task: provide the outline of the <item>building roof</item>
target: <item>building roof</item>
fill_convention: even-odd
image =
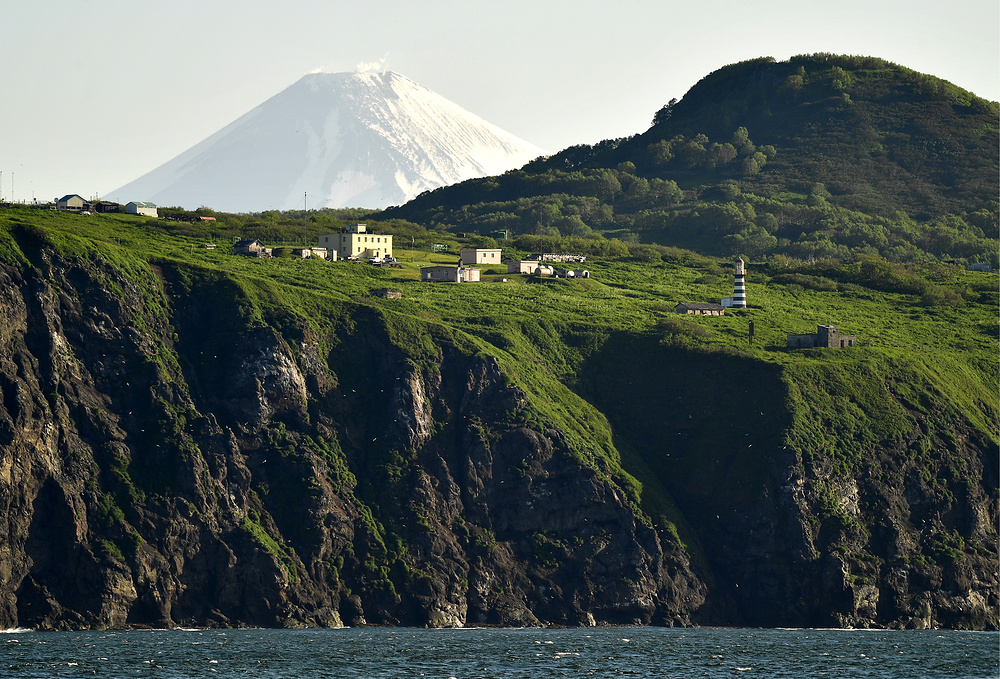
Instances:
[[[72,198],[81,198],[79,199],[84,200],[82,197],[77,194],[69,194],[59,199],[57,202],[65,202]]]
[[[134,205],[140,207],[150,207],[154,208],[158,206],[152,202],[134,201],[130,201],[127,205]]]

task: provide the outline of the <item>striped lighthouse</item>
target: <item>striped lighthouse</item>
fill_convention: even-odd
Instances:
[[[732,308],[747,308],[745,284],[745,263],[742,258],[738,258],[735,265],[734,276],[734,285],[732,303]]]

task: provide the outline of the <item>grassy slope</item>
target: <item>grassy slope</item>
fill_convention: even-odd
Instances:
[[[530,395],[534,424],[563,428],[578,460],[610,474],[655,518],[685,529],[669,495],[679,477],[719,484],[738,493],[744,479],[758,476],[764,460],[738,444],[747,435],[761,448],[789,444],[810,454],[828,456],[845,472],[876,444],[894,441],[920,412],[946,424],[949,417],[963,416],[995,447],[998,441],[996,294],[983,293],[961,308],[921,306],[916,295],[881,292],[854,285],[837,292],[769,282],[778,269],[750,270],[747,289],[752,310],[722,317],[677,317],[672,308],[680,301],[713,301],[731,293],[728,262],[688,255],[661,262],[587,261],[592,279],[530,281],[526,277],[487,273],[479,285],[431,284],[419,282],[419,266],[454,261],[454,256],[399,250],[402,269],[376,269],[363,264],[282,259],[252,260],[230,256],[225,245],[214,251],[197,249],[198,239],[169,236],[156,221],[123,216],[74,216],[11,209],[0,213],[0,258],[18,266],[38,259],[37,245],[45,240],[70,257],[99,258],[125,271],[150,294],[156,283],[148,263],[169,267],[188,277],[212,277],[223,300],[213,300],[221,311],[229,301],[241,304],[241,322],[265,323],[280,331],[300,319],[323,334],[340,334],[358,305],[376,309],[399,348],[416,361],[433,356],[442,335],[466,348],[496,356],[511,379]],[[704,426],[693,428],[685,450],[705,452],[674,466],[665,460],[671,448],[662,442],[629,438],[613,427],[615,389],[628,390],[630,403],[651,404],[635,418],[690,414]],[[712,413],[685,413],[683,402],[670,409],[656,399],[669,385],[686,389],[693,402],[723,402],[733,382],[766,418],[727,419],[724,408]],[[857,336],[865,346],[843,351],[785,350],[785,334],[814,331],[817,323],[832,323]],[[996,288],[996,276],[952,270],[953,284]],[[652,377],[623,385],[621,360]],[[402,289],[401,301],[370,297],[372,288]],[[756,341],[749,347],[745,334],[750,318],[756,323]],[[646,484],[641,498],[633,476]],[[149,313],[167,312],[152,304]],[[656,430],[655,420],[640,428]]]

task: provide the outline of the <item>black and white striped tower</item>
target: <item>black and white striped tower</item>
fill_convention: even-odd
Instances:
[[[734,286],[732,304],[732,308],[747,308],[745,284],[745,263],[742,258],[738,258],[735,265],[734,276]]]

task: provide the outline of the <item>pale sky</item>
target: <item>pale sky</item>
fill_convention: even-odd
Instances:
[[[0,174],[0,196],[7,200],[48,200],[75,192],[86,198],[104,195],[168,161],[312,71],[353,71],[360,63],[381,62],[488,121],[548,151],[646,131],[655,112],[671,98],[681,98],[698,79],[728,64],[765,55],[782,61],[793,55],[820,52],[876,56],[944,79],[992,101],[1000,100],[1000,4],[995,0],[846,0],[822,3],[808,0],[616,0],[608,3],[589,0],[384,0],[377,2],[338,0],[26,0],[0,6]]]

